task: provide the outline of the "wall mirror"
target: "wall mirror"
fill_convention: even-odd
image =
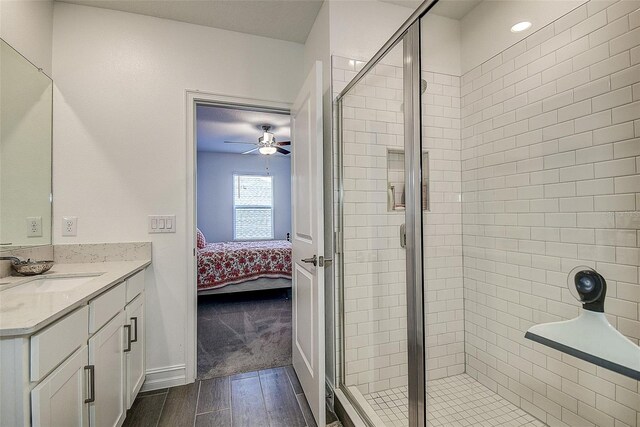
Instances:
[[[51,244],[52,228],[52,173],[52,80],[44,73],[3,40],[0,39],[0,223],[0,251],[24,247]]]

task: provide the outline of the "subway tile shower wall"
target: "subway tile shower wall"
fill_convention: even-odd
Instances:
[[[534,324],[573,318],[579,314],[579,305],[567,291],[567,273],[579,264],[595,268],[607,279],[608,289],[605,309],[611,323],[636,344],[640,338],[640,289],[639,280],[640,248],[640,13],[638,1],[590,1],[462,76],[462,205],[464,266],[466,371],[480,382],[551,426],[640,426],[640,401],[638,382],[524,339],[524,332]]]
[[[460,77],[424,71],[421,78],[427,82],[426,90],[422,96],[422,151],[428,154],[428,159],[423,153],[423,175],[427,177],[429,182],[427,195],[429,211],[423,211],[423,247],[427,378],[434,380],[465,372],[464,337],[463,269],[461,185],[461,97]],[[428,62],[428,58],[424,58],[423,65]]]
[[[573,318],[579,314],[579,305],[567,291],[567,274],[576,265],[588,265],[603,273],[609,285],[606,306],[609,321],[636,344],[640,339],[640,17],[639,1],[617,1],[590,1],[459,78],[425,71],[421,77],[429,82],[423,98],[423,149],[429,151],[430,211],[424,213],[427,379],[441,378],[465,371],[494,391],[551,426],[640,426],[640,383],[524,339],[524,332],[533,324]],[[353,270],[350,278],[345,278],[346,338],[347,385],[356,385],[364,395],[406,383],[406,345],[394,346],[395,352],[381,354],[380,348],[396,334],[406,333],[399,322],[391,333],[377,316],[402,303],[403,255],[395,239],[402,215],[387,212],[382,181],[374,203],[356,202],[346,211],[345,242],[358,237],[349,234],[384,216],[383,238],[369,236],[364,250],[368,257],[380,250],[398,257],[383,261],[397,266],[393,280],[382,279],[398,293],[390,300],[375,294],[374,287],[357,287],[358,278],[367,274]],[[356,165],[378,177],[385,177],[383,153],[386,148],[402,149],[402,131],[367,128],[367,120],[377,121],[371,111],[399,112],[398,98],[386,104],[361,93],[360,104],[349,106],[352,121],[343,141],[346,155],[359,156],[345,161],[346,170]],[[332,79],[334,98],[354,77],[364,61],[333,56]],[[402,75],[398,70],[391,84],[397,89]],[[376,153],[366,151],[370,142],[377,144]],[[373,79],[386,86],[382,73]]]
[[[343,158],[345,173],[344,192],[345,196],[344,219],[346,384],[357,386],[362,395],[406,385],[407,379],[405,250],[400,247],[399,228],[404,221],[404,211],[388,212],[387,195],[387,150],[404,150],[402,104],[402,67],[381,64],[344,99]],[[425,293],[427,328],[428,378],[436,379],[464,372],[464,332],[460,159],[460,77],[423,71],[422,78],[428,83],[423,99],[423,150],[428,153],[429,194],[430,212],[424,212]],[[355,76],[360,61],[339,57],[333,57],[334,96]]]

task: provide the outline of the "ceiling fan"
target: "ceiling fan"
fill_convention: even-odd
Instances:
[[[257,142],[246,142],[224,141],[224,143],[233,144],[249,144],[256,145],[256,147],[241,154],[247,154],[257,150],[264,155],[271,155],[277,152],[286,155],[290,154],[290,151],[280,147],[284,146],[291,145],[291,141],[276,142],[274,134],[268,131],[273,127],[270,125],[262,125],[263,135],[259,137]]]

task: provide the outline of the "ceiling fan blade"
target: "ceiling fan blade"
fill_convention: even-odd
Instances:
[[[279,147],[275,147],[278,152],[285,155],[290,154],[290,151]]]
[[[224,143],[231,144],[249,144],[256,145],[256,143],[254,142],[247,142],[229,141],[224,141]]]
[[[240,154],[248,154],[259,149],[259,147],[257,147],[255,148],[242,153]]]
[[[283,141],[281,142],[277,142],[276,145],[281,146],[286,146],[291,145],[291,141]]]

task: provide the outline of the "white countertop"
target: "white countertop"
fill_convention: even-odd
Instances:
[[[150,260],[68,264],[55,264],[50,271],[40,276],[24,277],[7,277],[0,279],[0,283],[10,282],[0,286],[0,337],[5,337],[29,335],[34,333],[86,303],[91,299],[121,282],[126,278],[150,265]],[[50,278],[79,276],[100,274],[95,276],[86,278],[86,282],[72,289],[66,289],[59,292],[38,292],[26,293],[17,291],[23,286],[33,280],[46,277]]]

